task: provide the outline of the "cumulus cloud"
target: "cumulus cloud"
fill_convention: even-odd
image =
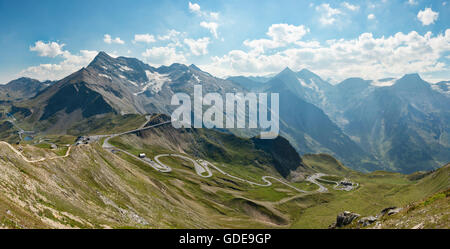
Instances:
[[[218,23],[214,22],[206,22],[204,21],[200,23],[200,26],[207,29],[212,33],[215,38],[218,38],[217,27],[218,29]]]
[[[295,70],[299,70],[306,67],[318,73],[325,78],[331,78],[338,81],[350,77],[363,75],[367,78],[376,79],[386,77],[398,77],[406,73],[423,73],[448,71],[448,66],[439,59],[450,52],[450,29],[447,29],[444,34],[438,34],[433,36],[431,32],[421,35],[414,31],[406,34],[400,32],[392,36],[375,38],[371,33],[364,33],[354,39],[346,40],[342,39],[336,40],[330,40],[318,46],[304,47],[290,47],[283,50],[270,53],[255,53],[251,51],[233,50],[220,57],[212,57],[213,62],[208,65],[200,65],[206,70],[219,76],[244,74],[245,75],[259,75],[278,72],[287,66]]]
[[[133,42],[135,43],[137,42],[152,43],[156,41],[156,40],[154,36],[149,34],[135,34]]]
[[[192,3],[190,2],[188,3],[189,11],[193,13],[194,13],[199,16],[211,19],[218,20],[219,18],[219,14],[218,12],[214,12],[202,11],[200,5],[196,3]]]
[[[336,22],[336,16],[342,14],[342,13],[339,9],[335,8],[333,8],[327,3],[323,3],[323,4],[316,6],[316,11],[317,11],[322,14],[321,15],[319,19],[319,22],[323,25],[330,25]]]
[[[268,31],[267,34],[269,36],[275,41],[283,43],[290,43],[295,42],[301,39],[309,30],[305,28],[306,27],[302,25],[298,26],[286,24],[282,23],[284,24],[274,24],[270,26]]]
[[[299,44],[299,40],[306,34],[309,32],[309,29],[302,25],[297,26],[288,24],[272,24],[269,28],[266,34],[272,39],[264,39],[248,40],[244,41],[244,45],[251,48],[253,52],[258,53],[262,53],[268,49],[272,49],[276,48],[283,47],[291,43]],[[307,45],[303,43],[303,45]]]
[[[36,42],[34,47],[30,47],[30,50],[38,52],[40,56],[45,56],[54,58],[58,56],[64,59],[60,63],[50,64],[52,63],[45,64],[41,64],[37,66],[29,67],[19,73],[20,76],[25,76],[33,78],[40,80],[57,80],[62,78],[76,71],[89,64],[97,54],[97,51],[81,50],[78,55],[73,54],[66,50],[62,50],[63,44],[58,44],[54,42],[45,43],[41,41]]]
[[[59,55],[63,54],[63,50],[62,50],[65,45],[66,44],[60,44],[56,42],[51,42],[45,43],[42,41],[37,41],[34,46],[30,46],[30,51],[33,51],[38,52],[39,56],[50,57],[55,57]]]
[[[173,47],[153,47],[149,49],[145,49],[147,50],[141,54],[146,60],[147,62],[152,64],[155,65],[169,65],[175,63],[185,63],[186,59],[184,55],[180,53],[177,53],[176,49]]]
[[[170,30],[169,29],[165,35],[159,35],[158,34],[157,39],[161,41],[166,41],[170,42],[167,45],[167,46],[172,47],[179,47],[183,46],[182,41],[183,37],[187,36],[185,32],[180,32],[173,29]]]
[[[413,0],[408,0],[407,4],[408,3],[410,5],[416,5],[419,3],[417,1]]]
[[[359,10],[359,6],[355,5],[353,5],[347,2],[343,2],[342,5],[343,6],[348,9],[352,11],[356,11]]]
[[[370,14],[366,17],[370,20],[371,20],[375,19],[375,15],[374,14]]]
[[[121,37],[117,37],[113,39],[110,34],[105,34],[103,39],[105,43],[110,44],[114,43],[119,44],[125,44],[125,42],[124,41],[119,38]]]
[[[181,33],[182,32],[180,32],[172,29],[168,31],[166,35],[158,35],[158,39],[161,40],[172,40],[178,37]]]
[[[189,1],[188,6],[190,11],[192,12],[200,15],[201,13],[201,8],[199,4],[195,3],[194,4],[190,2]]]
[[[184,39],[184,43],[187,44],[192,54],[198,56],[207,54],[208,52],[207,48],[209,44],[210,40],[208,37],[204,37],[197,40],[191,39]]]
[[[202,11],[200,5],[196,4],[198,3],[191,3],[190,1],[188,6],[190,11],[201,17],[204,21],[200,22],[200,26],[209,30],[213,36],[217,39],[218,38],[218,34],[217,30],[219,26],[220,25],[216,22],[219,18],[219,14],[218,12],[214,12]]]
[[[438,12],[434,12],[431,8],[425,8],[424,10],[420,10],[417,15],[417,18],[421,21],[423,26],[429,25],[435,22],[438,18],[439,13]]]

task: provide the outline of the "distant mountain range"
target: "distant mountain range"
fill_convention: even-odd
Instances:
[[[266,83],[264,91],[271,92],[276,92],[280,94],[280,118],[282,121],[280,125],[281,134],[289,139],[293,145],[301,154],[318,152],[331,154],[342,160],[346,163],[360,170],[377,167],[373,159],[366,153],[353,141],[326,115],[324,111],[317,106],[312,104],[312,100],[321,101],[325,99],[325,95],[324,91],[328,91],[332,86],[306,70],[296,73],[288,69],[286,69]]]
[[[323,110],[340,132],[334,132],[340,139],[334,138],[325,132],[336,130],[330,126],[320,127],[318,134],[326,137],[326,141],[320,140],[319,144],[324,145],[330,142],[326,148],[331,150],[335,156],[355,168],[374,169],[386,169],[410,173],[415,171],[435,168],[446,163],[450,160],[450,101],[447,81],[431,84],[425,81],[417,74],[409,74],[399,79],[390,78],[373,81],[360,78],[349,78],[336,85],[332,85],[323,80],[317,75],[305,69],[299,72],[294,72],[287,68],[264,85],[266,90],[283,93],[285,97],[280,97],[286,104],[280,104],[282,109],[291,106],[291,110],[281,115],[283,119],[287,117],[313,121],[314,126],[318,127],[329,122],[319,122],[310,117],[306,118],[307,108],[299,104],[298,98],[294,100],[294,96]],[[292,124],[296,131],[302,126],[298,124]],[[305,113],[293,116],[288,113]],[[325,149],[315,148],[315,152]],[[309,148],[306,144],[300,148]],[[355,149],[355,144],[361,151]],[[305,134],[312,135],[312,131]],[[298,106],[298,111],[293,110]]]
[[[21,78],[0,87],[0,100],[16,110],[21,110],[23,122],[39,131],[49,133],[63,133],[78,122],[106,115],[114,115],[156,113],[170,114],[174,107],[170,105],[171,96],[178,91],[192,95],[194,84],[202,84],[204,92],[217,92],[221,93],[254,91],[275,92],[280,93],[280,121],[281,135],[288,139],[300,154],[311,153],[327,153],[336,157],[350,167],[364,171],[370,171],[383,169],[409,173],[414,171],[433,169],[450,161],[450,101],[447,81],[432,85],[424,81],[416,74],[406,75],[399,79],[385,79],[373,81],[356,78],[347,79],[336,85],[331,84],[307,69],[295,72],[287,68],[273,77],[249,77],[241,76],[231,77],[225,80],[215,77],[193,65],[174,64],[155,68],[136,59],[123,57],[114,58],[101,51],[88,66],[56,82],[42,82],[26,78]],[[236,131],[241,135],[253,135],[245,131]]]
[[[12,81],[5,85],[0,85],[0,101],[15,101],[32,97],[42,90],[54,82],[49,81],[43,82],[29,78],[23,77]]]

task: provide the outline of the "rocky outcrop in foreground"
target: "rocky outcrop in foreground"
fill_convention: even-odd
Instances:
[[[353,213],[349,211],[345,211],[342,213],[338,214],[337,218],[335,223],[329,226],[330,229],[340,228],[350,224],[356,219],[360,217],[360,215],[356,213]]]
[[[378,215],[359,218],[359,215],[348,211],[343,212],[338,215],[335,223],[330,226],[330,228],[363,228],[386,229],[450,229],[450,187],[449,189],[436,193],[421,201],[410,204],[402,208],[392,207],[385,208]]]
[[[383,209],[378,215],[374,216],[362,217],[361,219],[359,214],[348,211],[344,211],[343,213],[338,214],[337,219],[336,217],[336,222],[329,226],[330,229],[341,228],[347,226],[353,223],[355,224],[353,228],[358,228],[365,227],[372,224],[380,219],[384,216],[387,215],[391,215],[399,213],[402,209],[402,208],[393,207],[390,207]],[[355,221],[356,223],[352,222]]]

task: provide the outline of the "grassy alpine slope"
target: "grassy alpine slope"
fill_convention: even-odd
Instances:
[[[372,226],[373,228],[396,229],[396,228],[407,229],[437,228],[440,229],[444,228],[448,229],[448,225],[450,222],[450,189],[432,195],[424,200],[406,206],[406,208],[399,213],[395,215],[384,217],[379,223]]]
[[[269,187],[254,186],[221,174],[214,169],[212,178],[203,178],[196,174],[192,163],[176,157],[161,157],[161,161],[174,169],[169,173],[158,172],[141,161],[122,152],[111,153],[103,149],[99,142],[73,147],[69,156],[35,163],[28,163],[4,144],[0,144],[0,227],[11,228],[124,228],[325,228],[333,222],[340,211],[349,210],[365,215],[371,215],[388,206],[405,206],[449,187],[448,167],[430,174],[403,175],[398,173],[376,172],[365,174],[350,170],[332,157],[324,154],[303,156],[296,164],[288,163],[296,160],[294,155],[287,155],[283,158],[272,156],[277,146],[288,146],[282,142],[261,146],[253,139],[238,138],[233,135],[212,130],[200,129],[177,130],[168,125],[133,134],[116,137],[110,141],[115,146],[135,155],[144,152],[149,157],[164,153],[185,154],[194,159],[201,158],[210,161],[228,173],[256,182],[261,182],[261,176],[270,175],[282,179],[287,166],[290,172],[285,178],[295,187],[310,191],[316,190],[317,186],[304,180],[307,176],[320,172],[335,175],[335,179],[347,178],[360,184],[357,189],[349,192],[334,190],[333,184],[323,183],[330,191],[326,193],[300,193],[276,181]],[[56,152],[50,149],[22,143],[22,151],[29,158],[54,157]],[[67,142],[70,136],[54,136],[52,141]]]

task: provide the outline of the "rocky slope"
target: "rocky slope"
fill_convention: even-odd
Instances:
[[[127,147],[134,146],[141,148],[154,146],[158,146],[172,151],[176,151],[197,157],[206,158],[210,158],[217,162],[230,163],[238,163],[242,165],[250,165],[255,164],[264,167],[264,165],[271,165],[271,168],[276,170],[278,174],[284,177],[288,176],[291,171],[309,171],[302,163],[302,159],[296,151],[286,139],[280,136],[272,140],[265,140],[254,137],[250,139],[236,136],[230,133],[216,130],[187,128],[175,129],[170,124],[139,132],[136,137],[133,135],[121,137],[120,143]],[[146,124],[150,125],[170,120],[167,115],[162,114],[151,117],[153,118]]]
[[[447,191],[440,192],[433,195],[422,201],[410,204],[404,207],[389,207],[384,209],[377,215],[365,217],[361,217],[361,215],[347,211],[339,214],[336,219],[336,222],[332,224],[329,228],[334,229],[338,228],[353,229],[357,228],[360,229],[364,228],[365,229],[448,229],[450,221],[450,189],[445,190]]]
[[[431,84],[425,81],[417,74],[409,74],[399,79],[389,78],[377,80],[365,80],[361,78],[349,78],[336,85],[332,85],[322,79],[317,75],[305,69],[296,73],[287,68],[264,84],[264,89],[268,91],[278,91],[294,105],[284,104],[279,106],[290,109],[282,115],[282,119],[287,123],[288,128],[284,127],[285,134],[301,153],[310,152],[324,152],[332,154],[354,168],[372,170],[382,169],[410,173],[420,170],[430,170],[441,166],[450,161],[449,120],[450,115],[447,107],[450,106],[450,99],[448,93],[448,82],[444,81],[436,84]],[[339,138],[322,141],[310,131],[305,131],[301,124],[310,121],[317,125],[324,125],[328,122],[320,122],[312,117],[306,117],[305,113],[310,113],[309,109],[303,105],[297,99],[315,106],[328,116],[332,125],[320,130],[335,131],[334,134],[341,134]],[[306,120],[302,122],[289,123],[294,118]],[[332,143],[345,146],[340,148]]]
[[[199,84],[203,86],[203,93],[212,92],[218,92],[223,94],[227,92],[244,92],[243,88],[231,82],[214,77],[207,73],[202,71],[194,65],[188,66],[176,63],[170,66],[152,67],[134,58],[119,57],[114,58],[101,51],[88,66],[53,84],[32,98],[13,103],[15,106],[28,109],[31,115],[24,121],[39,130],[52,133],[63,133],[73,124],[87,118],[101,114],[113,113],[118,115],[152,113],[170,113],[175,107],[170,104],[172,96],[177,92],[187,93],[192,96],[194,84]]]
[[[203,94],[210,92],[217,92],[221,94],[246,91],[260,84],[259,90],[280,93],[280,134],[285,137],[301,155],[308,153],[326,153],[332,155],[354,169],[365,171],[372,171],[381,169],[409,173],[420,170],[428,170],[436,168],[450,161],[450,114],[447,107],[450,103],[449,97],[444,93],[446,81],[432,86],[415,74],[405,76],[400,79],[386,79],[371,81],[358,78],[350,78],[335,86],[322,79],[317,75],[305,69],[298,72],[287,69],[271,78],[243,77],[229,78],[237,82],[216,78],[193,65],[189,66],[177,64],[155,68],[136,59],[123,57],[114,58],[101,51],[88,66],[57,82],[43,83],[39,85],[49,86],[40,91],[30,86],[30,93],[19,93],[24,99],[0,103],[0,107],[8,112],[18,111],[18,121],[24,129],[51,134],[66,134],[76,129],[77,124],[86,127],[87,123],[103,123],[127,114],[162,113],[170,114],[176,106],[169,105],[173,94],[179,92],[186,93],[192,97],[194,85],[199,84],[203,85]],[[252,137],[260,132],[255,129],[231,129],[234,134],[245,137]],[[21,81],[30,81],[33,86],[40,84],[29,79],[22,79],[12,85],[22,85]],[[35,96],[31,93],[39,91]]]
[[[376,161],[352,140],[334,123],[329,118],[320,108],[304,100],[308,92],[304,92],[305,87],[301,85],[297,74],[289,69],[285,70],[268,82],[266,91],[271,92],[276,92],[280,94],[280,114],[281,120],[280,126],[281,134],[287,137],[301,154],[310,153],[329,153],[353,168],[361,170],[369,169],[373,170],[377,169]],[[301,75],[305,74],[310,77],[308,81],[304,80],[304,82],[315,83],[321,82],[315,76],[308,73],[310,71],[300,71]],[[329,84],[323,82],[321,84]]]
[[[194,228],[324,228],[331,223],[337,213],[350,207],[358,207],[355,211],[365,217],[381,206],[399,206],[403,203],[420,200],[425,196],[448,186],[448,167],[432,173],[409,176],[384,172],[364,174],[350,170],[329,155],[309,155],[303,159],[298,157],[285,140],[280,139],[270,142],[239,138],[227,133],[201,129],[173,129],[170,124],[146,131],[114,138],[109,142],[134,155],[145,153],[150,158],[163,153],[185,154],[192,158],[201,158],[212,162],[230,174],[261,183],[261,176],[270,175],[281,178],[286,166],[290,170],[289,183],[301,189],[313,191],[317,188],[304,178],[316,172],[326,172],[351,179],[360,185],[355,191],[339,191],[324,183],[330,191],[325,193],[300,193],[285,185],[276,182],[268,187],[251,185],[215,171],[212,177],[206,178],[197,175],[192,164],[187,161],[169,157],[161,160],[173,168],[170,173],[161,173],[139,160],[119,151],[104,150],[98,142],[72,147],[67,157],[54,157],[67,152],[24,143],[13,147],[30,160],[49,158],[43,161],[29,162],[4,143],[0,143],[0,227],[9,228]],[[54,138],[54,143],[63,148],[69,141],[64,137]],[[158,116],[149,123],[168,119],[163,116]],[[285,155],[279,156],[279,150],[284,150]],[[294,177],[295,174],[303,174],[303,177]]]
[[[338,215],[335,222],[328,228],[358,228],[381,229],[424,229],[431,228],[436,229],[449,228],[450,220],[450,163],[434,172],[420,175],[423,177],[415,186],[428,196],[420,201],[412,202],[405,206],[399,207],[393,206],[385,208],[378,213],[373,215],[364,217],[356,213],[348,211],[343,212]],[[416,173],[413,177],[417,177]]]
[[[342,106],[346,107],[343,115],[348,122],[343,129],[367,151],[383,163],[387,169],[410,173],[420,170],[425,170],[438,167],[450,161],[450,135],[450,125],[450,113],[446,107],[450,105],[450,99],[439,93],[432,90],[430,84],[422,80],[417,74],[405,76],[395,82],[392,86],[376,88],[363,93],[359,100],[349,98],[351,102]]]
[[[275,184],[273,190],[262,187],[255,187],[223,175],[205,179],[194,173],[193,165],[181,160],[164,161],[173,167],[173,171],[166,174],[158,172],[147,165],[124,154],[118,153],[114,154],[101,148],[97,143],[75,146],[71,150],[67,157],[60,157],[37,162],[29,162],[1,142],[0,149],[0,227],[5,228],[121,228],[125,227],[144,228],[164,228],[285,227],[290,224],[290,214],[275,208],[275,203],[268,201],[274,198],[294,196],[299,193],[280,184]],[[127,148],[141,144],[140,151],[144,150],[149,155],[162,151],[189,152],[191,157],[207,158],[218,163],[241,165],[235,168],[244,176],[267,174],[278,175],[277,170],[273,165],[281,159],[272,157],[270,145],[261,150],[257,149],[251,140],[242,139],[229,134],[209,130],[205,131],[192,129],[177,130],[169,125],[123,137],[127,142]],[[30,160],[42,158],[54,158],[56,151],[49,149],[44,149],[29,145],[24,144],[15,147]],[[290,151],[296,155],[297,165],[291,162],[293,169],[298,169],[302,161],[291,147]],[[149,123],[158,121],[168,117],[158,116]],[[283,141],[284,146],[290,146]]]

